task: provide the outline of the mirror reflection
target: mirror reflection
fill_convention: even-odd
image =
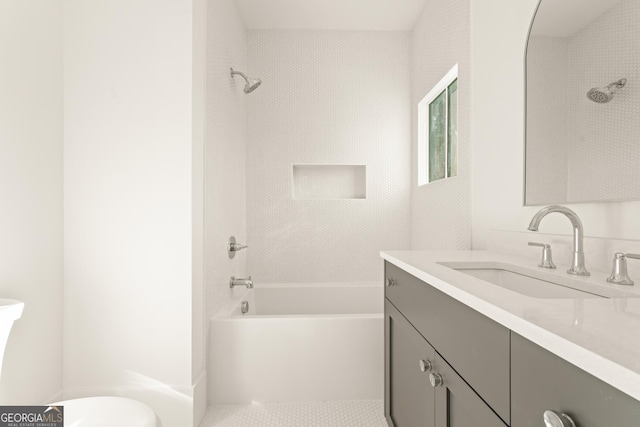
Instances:
[[[532,205],[603,201],[640,200],[640,0],[541,0],[533,22],[527,46],[526,65],[526,114],[525,205]]]

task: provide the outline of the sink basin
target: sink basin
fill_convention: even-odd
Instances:
[[[530,297],[546,299],[560,299],[565,298],[569,299],[584,298],[621,298],[640,297],[640,295],[633,293],[597,285],[583,280],[560,277],[550,272],[540,271],[514,265],[502,263],[478,263],[453,262],[440,264],[492,284]]]

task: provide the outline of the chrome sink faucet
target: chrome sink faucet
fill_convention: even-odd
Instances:
[[[565,215],[571,222],[573,229],[573,253],[571,266],[567,272],[569,274],[583,276],[589,276],[590,274],[585,267],[584,262],[583,237],[583,227],[581,221],[575,212],[568,208],[558,205],[550,205],[539,210],[532,219],[527,230],[534,231],[538,231],[539,223],[547,214],[555,212]]]

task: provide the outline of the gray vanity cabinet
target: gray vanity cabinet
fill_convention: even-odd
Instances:
[[[481,314],[396,266],[385,262],[385,415],[390,427],[538,427],[549,425],[570,427],[574,421],[576,427],[640,427],[640,402]],[[545,425],[545,411],[549,418],[558,417]],[[421,360],[427,360],[431,363],[427,366]]]
[[[385,301],[385,339],[388,344],[385,348],[385,416],[390,427],[506,427],[501,420],[472,389],[447,363],[390,302]]]
[[[509,399],[509,330],[501,326],[390,263],[385,263],[385,276],[385,415],[391,427],[472,427],[503,427],[508,423],[510,414]]]
[[[636,400],[517,334],[512,332],[512,427],[543,427],[543,413],[548,410],[566,414],[575,422],[576,427],[640,427],[640,403]]]

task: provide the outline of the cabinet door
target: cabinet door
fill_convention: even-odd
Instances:
[[[436,427],[505,427],[506,425],[501,419],[446,362],[440,356],[436,356],[436,360],[430,380],[430,386],[434,386],[435,394]]]
[[[640,402],[627,395],[517,334],[512,332],[512,427],[538,427],[543,425],[543,415],[545,411],[550,410],[566,414],[574,421],[577,427],[633,427],[640,426]]]
[[[389,425],[393,427],[434,427],[434,390],[429,383],[428,374],[428,364],[434,361],[435,351],[392,304],[386,299],[385,304],[385,416]]]

